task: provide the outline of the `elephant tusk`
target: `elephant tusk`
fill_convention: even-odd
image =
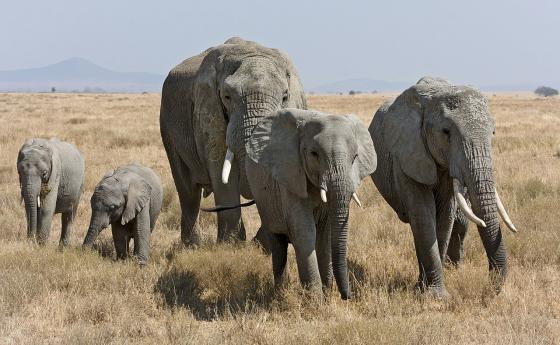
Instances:
[[[40,208],[41,208],[41,203],[40,196],[38,196],[37,199],[37,207]]]
[[[355,192],[352,194],[352,198],[361,209],[362,207],[362,205],[356,193]]]
[[[477,226],[486,227],[485,222],[476,216],[468,205],[464,197],[460,192],[461,186],[460,182],[456,179],[453,179],[453,188],[455,197],[459,207],[466,217],[477,225]]]
[[[231,167],[234,156],[233,152],[228,148],[226,154],[223,166],[222,175],[222,180],[223,184],[227,184],[228,182],[229,176],[231,169]]]
[[[498,193],[496,189],[495,191],[496,203],[497,204],[498,212],[505,223],[510,230],[515,233],[518,231],[512,222],[503,205],[500,198]]]
[[[321,188],[321,189],[320,193],[321,199],[324,203],[327,203],[327,197],[326,192],[325,190]]]

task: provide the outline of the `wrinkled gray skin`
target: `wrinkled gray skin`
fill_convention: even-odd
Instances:
[[[470,87],[452,85],[443,80],[426,77],[397,97],[394,102],[383,105],[376,113],[369,128],[379,159],[379,165],[372,178],[379,191],[395,211],[403,222],[410,223],[413,233],[420,273],[417,285],[424,291],[443,297],[447,296],[442,271],[442,262],[447,254],[453,262],[459,262],[463,255],[463,240],[466,233],[467,223],[462,213],[458,214],[456,201],[453,193],[452,178],[457,179],[469,191],[468,195],[475,215],[486,223],[486,227],[477,227],[487,254],[490,269],[495,275],[498,292],[507,272],[507,257],[498,217],[492,168],[491,141],[495,128],[494,120],[489,111],[486,97],[477,90]]]
[[[141,265],[148,262],[150,247],[150,237],[161,209],[163,192],[160,178],[149,168],[136,163],[108,171],[96,187],[91,199],[92,214],[88,231],[83,244],[85,248],[92,246],[102,230],[111,225],[114,243],[118,259],[126,259],[129,254],[129,241],[134,238],[134,254]]]
[[[280,52],[240,38],[231,38],[222,45],[211,48],[200,54],[186,60],[171,70],[163,86],[160,116],[160,127],[162,139],[169,160],[181,207],[181,240],[187,246],[199,244],[200,235],[196,226],[202,189],[205,197],[213,193],[217,205],[238,205],[241,193],[244,197],[251,198],[243,167],[245,158],[245,144],[258,120],[275,110],[286,107],[305,108],[305,96],[297,72],[287,56]],[[242,222],[240,208],[218,213],[218,241],[234,239],[245,240],[245,230]],[[227,147],[235,154],[228,183],[222,183],[222,169]]]
[[[248,179],[264,228],[270,231],[269,247],[271,251],[275,285],[280,288],[286,281],[285,271],[288,242],[294,246],[300,280],[303,286],[317,293],[321,293],[321,286],[328,287],[332,284],[333,271],[341,297],[346,300],[351,297],[348,280],[347,251],[349,204],[362,179],[372,173],[376,166],[376,157],[372,141],[366,128],[356,116],[328,115],[317,112],[294,109],[287,109],[278,111],[262,120],[255,128],[247,146],[246,170]],[[320,188],[326,190],[327,204],[320,199]]]
[[[50,140],[35,138],[25,142],[18,154],[17,164],[22,198],[25,204],[27,223],[27,236],[42,245],[46,243],[49,237],[53,216],[57,213],[61,213],[62,221],[61,235],[59,245],[67,246],[70,238],[72,224],[83,188],[85,165],[83,157],[77,149],[72,145],[54,138]],[[37,202],[40,197],[40,208]]]

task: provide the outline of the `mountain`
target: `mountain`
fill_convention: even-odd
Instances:
[[[82,91],[87,90],[113,92],[160,92],[165,76],[156,74],[139,72],[117,72],[99,66],[83,58],[71,58],[64,61],[43,67],[8,71],[0,71],[0,91],[11,91],[34,92],[50,91],[53,86],[58,91]]]
[[[378,92],[401,91],[413,84],[413,82],[409,83],[385,81],[365,78],[357,78],[355,79],[348,79],[344,80],[320,85],[310,89],[309,91],[317,93],[347,93],[352,90],[362,92],[371,92],[375,91]]]
[[[321,93],[347,93],[352,90],[354,91],[367,93],[375,91],[380,92],[399,92],[404,90],[414,84],[418,80],[410,81],[409,83],[401,82],[394,82],[371,79],[347,79],[340,81],[334,82],[317,86],[309,90],[310,92]],[[535,83],[518,83],[514,84],[501,84],[473,85],[486,92],[497,91],[506,91],[510,92],[515,91],[520,91],[533,92],[539,85]],[[553,83],[550,85],[544,83],[548,86],[554,86],[560,83]]]

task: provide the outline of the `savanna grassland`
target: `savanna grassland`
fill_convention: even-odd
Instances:
[[[52,343],[73,344],[173,343],[352,344],[410,343],[415,344],[560,344],[560,98],[542,99],[528,94],[488,95],[497,126],[493,147],[496,180],[503,200],[520,233],[512,234],[503,227],[509,255],[510,272],[502,294],[494,296],[489,282],[486,257],[474,225],[467,238],[465,263],[459,268],[445,267],[446,286],[453,297],[447,301],[437,301],[417,295],[413,289],[418,270],[410,228],[401,222],[377,192],[370,179],[364,180],[359,192],[364,208],[352,206],[349,247],[349,261],[354,300],[342,301],[334,287],[322,305],[305,299],[299,286],[293,251],[289,260],[291,287],[278,296],[273,293],[271,260],[250,242],[231,245],[216,245],[216,216],[201,213],[200,223],[205,235],[204,245],[196,250],[185,250],[179,243],[180,212],[174,185],[159,134],[159,95],[0,94],[0,344]],[[27,242],[24,210],[20,198],[16,165],[17,152],[26,138],[55,136],[74,143],[86,157],[86,182],[68,250],[57,250],[61,217],[55,217],[48,246],[39,248]],[[150,265],[141,269],[133,261],[115,262],[110,229],[102,232],[96,252],[80,250],[90,217],[89,200],[95,185],[106,170],[135,160],[152,167],[162,178],[165,193],[162,213],[154,230]],[[378,106],[392,95],[309,96],[309,107],[332,112],[351,112],[359,115],[367,125]],[[242,211],[251,238],[260,223],[254,207]],[[205,206],[213,205],[212,197],[202,201]]]

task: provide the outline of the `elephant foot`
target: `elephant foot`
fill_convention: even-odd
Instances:
[[[415,286],[415,290],[425,296],[440,300],[447,300],[451,297],[444,285],[427,285],[422,281],[418,281]]]
[[[181,242],[184,248],[187,249],[196,249],[200,246],[201,242],[201,240],[200,235],[196,232],[194,232],[187,235],[182,235],[181,238]]]
[[[181,245],[183,249],[192,250],[197,250],[200,246],[200,244],[198,242],[198,240],[196,243],[192,241],[186,241],[182,240],[181,243]]]
[[[502,290],[505,283],[506,275],[506,273],[502,271],[490,270],[490,283],[493,290],[496,295],[498,295]]]
[[[145,259],[143,259],[136,257],[135,256],[135,260],[137,264],[141,267],[146,267],[148,263],[149,262]]]

